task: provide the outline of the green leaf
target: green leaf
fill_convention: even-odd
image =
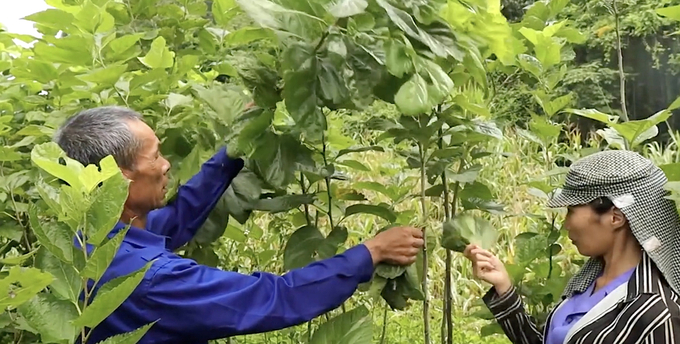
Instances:
[[[680,5],[674,5],[676,6],[672,6],[661,8],[655,9],[656,13],[660,15],[668,18],[674,20],[680,20]]]
[[[177,107],[191,104],[193,100],[192,96],[188,96],[176,93],[171,92],[163,102],[163,103],[168,109],[170,111]]]
[[[102,341],[96,344],[134,344],[138,343],[141,339],[147,332],[156,322],[148,324],[129,332],[109,337]]]
[[[266,211],[272,213],[283,212],[298,208],[304,204],[310,204],[314,202],[315,197],[309,193],[304,195],[289,195],[281,196],[269,199],[264,199],[260,200],[255,204],[254,208],[255,210]]]
[[[73,321],[73,325],[77,327],[87,327],[92,328],[98,325],[124,302],[139,284],[143,278],[147,270],[150,268],[154,261],[150,261],[143,268],[124,276],[118,277],[107,282],[99,289],[93,301],[82,313],[77,319]]]
[[[19,242],[23,238],[24,232],[23,228],[17,223],[7,222],[0,226],[0,237],[6,238],[14,241]]]
[[[324,259],[332,257],[336,255],[337,251],[346,241],[348,237],[348,230],[344,227],[340,226],[334,228],[328,235],[325,239],[319,246],[317,251],[318,251],[319,258]]]
[[[352,153],[371,151],[384,152],[384,148],[380,146],[366,146],[364,147],[354,147],[340,150],[336,158],[338,158],[344,155]]]
[[[166,45],[165,39],[161,36],[158,36],[152,43],[148,52],[146,56],[138,58],[143,64],[149,68],[156,69],[163,68],[161,69],[170,68],[173,66],[174,62],[175,53],[169,50],[169,49]]]
[[[9,269],[8,276],[0,280],[0,308],[4,309],[8,307],[16,307],[31,299],[42,290],[48,286],[55,278],[48,273],[44,272],[32,267],[24,267],[14,266]]]
[[[329,26],[326,22],[321,19],[307,13],[300,11],[286,8],[276,3],[266,0],[236,0],[244,12],[246,12],[251,19],[263,27],[290,32],[300,37],[312,39],[318,37],[321,31]]]
[[[408,81],[399,88],[399,90],[395,96],[395,103],[403,114],[414,116],[431,111],[431,106],[428,93],[427,84],[424,78],[418,74],[414,74]]]
[[[31,150],[31,160],[40,168],[46,172],[68,183],[69,185],[78,190],[82,190],[82,185],[79,179],[78,173],[84,168],[81,164],[74,160],[67,157],[61,148],[57,144],[56,142],[50,142],[37,145]],[[58,162],[62,158],[66,163],[66,167]]]
[[[396,265],[384,263],[381,263],[376,266],[375,270],[375,274],[381,277],[388,279],[395,279],[403,274],[407,269],[403,266]]]
[[[372,343],[372,321],[367,308],[363,306],[359,307],[338,315],[319,326],[311,337],[310,344],[368,344]]]
[[[124,205],[128,197],[129,189],[129,182],[118,169],[117,173],[103,182],[101,186],[92,195],[93,201],[86,214],[87,222],[87,228],[86,232],[87,238],[87,242],[98,247],[120,219]]]
[[[228,25],[230,20],[235,17],[238,12],[239,8],[234,0],[214,0],[212,6],[212,10],[211,12],[216,23],[220,26],[224,27]]]
[[[96,84],[99,84],[107,86],[113,86],[121,77],[127,70],[128,66],[126,65],[110,65],[105,67],[92,70],[85,74],[79,75],[78,76],[79,79]]]
[[[368,2],[365,0],[336,0],[325,5],[330,14],[337,18],[341,18],[353,16],[364,12],[368,6]]]
[[[225,43],[235,46],[239,46],[247,44],[258,40],[265,39],[270,39],[275,40],[276,36],[271,30],[264,28],[243,27],[235,31],[229,33],[225,38]]]
[[[52,294],[46,293],[40,293],[25,303],[18,307],[19,314],[23,317],[30,327],[38,331],[40,335],[42,343],[57,343],[72,341],[78,331],[70,322],[78,316],[78,312],[73,303],[55,298]]]
[[[422,292],[421,281],[416,264],[411,264],[406,267],[404,274],[400,278],[399,282],[403,284],[406,291],[405,294],[408,298],[415,300],[424,300],[424,293]]]
[[[619,117],[611,115],[606,114],[594,109],[566,109],[565,112],[592,119],[608,125],[612,124],[617,122]]]
[[[255,203],[258,202],[262,191],[262,187],[261,182],[254,173],[247,171],[242,171],[234,179],[223,197],[225,201],[227,210],[230,215],[240,223],[244,224],[250,216],[251,211]]]
[[[7,256],[6,254],[4,258],[0,258],[0,264],[5,265],[22,265],[22,264],[25,260],[34,256],[38,249],[34,249],[34,250],[22,255],[18,256]]]
[[[284,259],[284,269],[289,270],[303,267],[313,262],[314,262],[314,254],[319,246],[322,244],[325,239],[323,235],[317,227],[309,225],[301,227],[294,232],[285,244],[283,259]]]
[[[41,245],[47,249],[58,258],[64,262],[69,263],[73,262],[73,234],[70,230],[67,225],[61,222],[56,222],[51,220],[40,222],[38,218],[37,209],[34,205],[29,208],[29,219],[31,227]]]
[[[475,244],[485,249],[491,249],[497,240],[497,232],[488,221],[480,217],[473,216],[468,214],[459,214],[451,220],[445,222],[443,226],[443,232],[441,242],[442,247],[459,252],[463,251],[466,245],[471,244]]]
[[[233,240],[237,242],[246,242],[248,238],[247,237],[244,233],[242,229],[239,226],[231,224],[228,224],[224,232],[224,237]]]
[[[398,40],[392,39],[385,42],[386,67],[391,74],[401,79],[405,74],[409,74],[413,69],[413,62],[411,57],[407,54],[405,45]]]
[[[396,215],[389,209],[385,207],[376,205],[362,204],[356,204],[348,207],[345,212],[345,216],[347,217],[354,214],[360,214],[362,213],[375,215],[381,217],[386,220],[390,222],[396,221]]]
[[[656,125],[665,121],[671,116],[672,112],[664,109],[651,116],[648,118],[640,120],[629,121],[622,123],[610,124],[616,131],[630,143],[640,143],[636,142],[640,136],[645,136],[642,134],[656,126]]]
[[[528,71],[538,79],[540,80],[541,76],[543,73],[543,67],[540,61],[533,56],[525,54],[518,54],[518,61],[523,70]]]
[[[0,146],[0,162],[9,162],[21,160],[22,158],[21,154],[15,151],[13,148],[5,146]]]
[[[68,300],[75,304],[78,300],[82,286],[82,280],[76,270],[72,265],[65,263],[48,251],[45,247],[41,247],[38,252],[35,259],[35,266],[45,272],[49,273],[55,277],[50,286],[51,291],[63,299]]]
[[[85,268],[81,271],[81,275],[86,278],[91,279],[97,283],[111,263],[121,244],[129,228],[129,226],[122,230],[100,247],[96,248],[87,261]]]
[[[408,299],[404,294],[404,290],[400,283],[396,280],[387,280],[387,282],[382,290],[381,295],[383,298],[392,309],[402,310],[406,308],[408,304]]]
[[[659,165],[659,167],[665,174],[669,182],[673,182],[680,181],[680,163],[669,163],[671,164],[667,164]]]
[[[356,170],[369,172],[370,170],[371,172],[371,168],[358,161],[354,160],[344,160],[340,161],[336,161],[335,164],[338,165],[342,165]]]

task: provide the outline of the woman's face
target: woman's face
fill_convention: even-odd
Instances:
[[[618,209],[613,208],[602,214],[595,212],[591,206],[587,205],[576,206],[570,207],[569,206],[564,225],[570,239],[582,255],[592,257],[602,256],[612,248],[617,237],[621,235],[625,226],[626,221],[624,216]]]

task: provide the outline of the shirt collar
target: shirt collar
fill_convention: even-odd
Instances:
[[[125,236],[124,241],[136,246],[147,247],[160,247],[165,248],[168,238],[167,236],[160,235],[147,230],[130,225],[130,227]],[[120,221],[119,221],[108,235],[110,239],[119,232],[127,227],[128,225]]]

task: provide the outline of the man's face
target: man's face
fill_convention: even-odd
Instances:
[[[138,216],[143,216],[153,210],[163,206],[168,182],[167,174],[170,168],[170,163],[161,154],[159,149],[160,143],[154,132],[148,125],[141,121],[131,121],[128,124],[133,134],[137,137],[141,144],[136,157],[134,166],[132,170],[123,169],[123,174],[130,180],[129,195],[125,207],[133,211]]]

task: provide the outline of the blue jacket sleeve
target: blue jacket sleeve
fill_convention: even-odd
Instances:
[[[159,333],[163,333],[170,338],[181,338],[196,342],[205,341],[232,336],[277,330],[303,323],[338,307],[354,293],[359,284],[370,280],[373,272],[373,264],[371,256],[365,245],[361,244],[333,257],[313,263],[305,267],[293,270],[282,276],[262,272],[246,275],[199,265],[192,260],[179,258],[170,260],[161,265],[150,279],[145,297],[145,308],[151,311],[149,321],[159,320],[154,326]]]
[[[222,147],[213,157],[203,164],[200,171],[185,184],[179,187],[176,198],[164,207],[150,212],[147,218],[146,229],[151,232],[169,237],[168,249],[175,250],[188,242],[207,219],[208,216],[228,187],[244,166],[244,161],[240,159],[232,159],[227,156],[226,148]]]

